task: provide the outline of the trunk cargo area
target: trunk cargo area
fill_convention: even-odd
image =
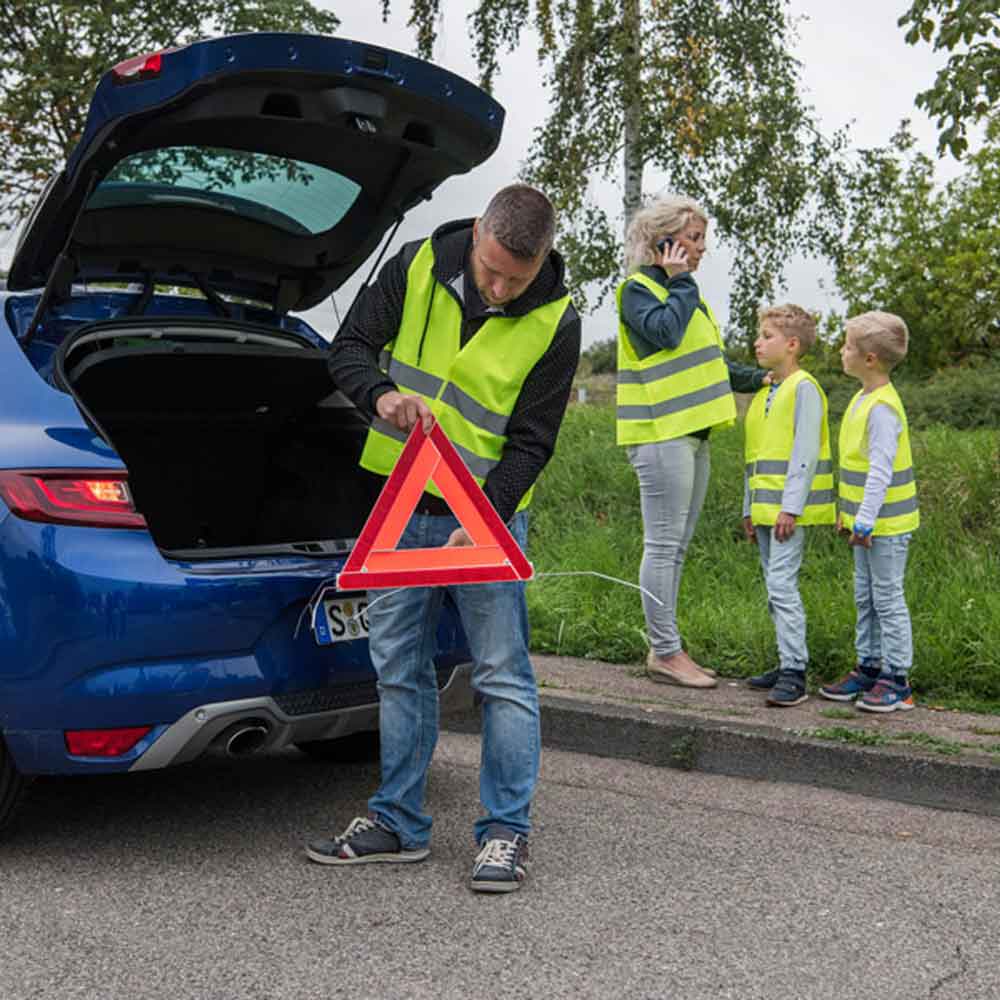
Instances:
[[[357,538],[382,483],[357,465],[368,422],[336,389],[328,373],[326,352],[317,348],[138,339],[68,354],[65,376],[77,398],[100,425],[127,466],[136,507],[145,517],[154,540],[162,550],[188,552],[339,541]]]

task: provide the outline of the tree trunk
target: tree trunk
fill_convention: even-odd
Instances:
[[[624,37],[623,58],[624,133],[624,194],[623,198],[624,226],[626,232],[633,216],[641,205],[642,191],[643,160],[640,139],[642,106],[641,73],[640,0],[623,0],[622,29]]]

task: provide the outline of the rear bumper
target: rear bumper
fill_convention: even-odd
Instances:
[[[193,760],[211,749],[221,750],[229,735],[243,726],[261,725],[268,731],[257,751],[278,750],[297,743],[336,739],[358,732],[378,730],[378,703],[293,716],[275,699],[267,697],[203,705],[190,711],[162,732],[152,745],[133,762],[127,770],[138,771],[158,769]],[[442,712],[462,709],[470,704],[472,695],[467,664],[450,670],[440,694]]]

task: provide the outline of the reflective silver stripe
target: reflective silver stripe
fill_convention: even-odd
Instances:
[[[401,442],[405,442],[409,436],[407,432],[387,422],[381,418],[376,416],[372,422],[372,428],[379,432],[396,440]]]
[[[768,504],[780,504],[783,499],[783,490],[769,490],[757,489],[752,491],[751,503]],[[814,506],[832,504],[836,498],[833,490],[816,490],[810,492],[807,498],[806,506]]]
[[[463,446],[453,441],[452,443],[473,475],[480,478],[485,479],[488,473],[499,463],[495,460],[482,458]],[[408,438],[409,433],[400,429],[375,416],[371,428],[404,444]]]
[[[498,436],[505,436],[509,417],[493,411],[484,406],[470,396],[453,383],[449,383],[441,396],[441,401],[455,408],[465,420],[481,429]]]
[[[877,513],[878,520],[902,515],[918,511],[918,502],[916,496],[891,503],[884,503]],[[860,508],[860,502],[841,499],[840,506],[843,512],[854,516]]]
[[[730,394],[729,380],[652,405],[623,405],[617,407],[617,419],[622,420],[653,420],[666,415],[692,408]]]
[[[787,473],[789,461],[769,460],[758,460],[755,464],[754,475],[782,475]]]
[[[474,453],[467,448],[453,441],[453,444],[465,463],[471,473],[476,477],[484,480],[488,474],[498,463],[498,461],[484,458]]]
[[[699,349],[681,357],[666,361],[647,369],[635,370],[622,370],[618,372],[617,380],[618,384],[647,384],[677,373],[699,366],[722,357],[722,353],[718,346],[710,346]]]
[[[831,489],[825,490],[816,490],[809,493],[807,500],[807,506],[832,504],[835,500],[835,492]]]
[[[866,483],[867,473],[848,470],[841,467],[840,472],[840,481],[850,486],[864,487]],[[889,484],[889,488],[905,485],[916,480],[912,466],[893,474]]]
[[[750,475],[782,475],[787,473],[789,463],[785,461],[771,460],[758,460],[755,465],[751,463],[747,465],[747,470]],[[817,463],[814,475],[831,474],[833,470],[832,460],[822,460]]]
[[[436,398],[445,381],[416,368],[408,365],[393,358],[388,373],[396,382],[431,398]]]
[[[774,490],[754,489],[751,495],[751,504],[780,504],[783,498],[783,491],[779,490]]]

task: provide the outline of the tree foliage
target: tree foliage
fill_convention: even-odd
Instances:
[[[177,0],[89,0],[0,0],[0,141],[0,224],[25,217],[45,181],[64,161],[82,133],[90,98],[102,73],[127,58],[221,33],[275,30],[334,32],[339,22],[336,16],[304,0]]]
[[[852,199],[856,207],[846,253],[837,272],[837,282],[851,314],[870,309],[884,309],[902,315],[912,334],[906,366],[909,370],[924,371],[952,363],[987,357],[1000,350],[1000,230],[995,209],[1000,200],[1000,123],[991,123],[984,148],[969,158],[965,173],[942,188],[935,184],[933,161],[914,150],[914,141],[904,124],[888,148],[865,152],[853,182]]]
[[[916,104],[934,117],[939,131],[938,148],[941,153],[948,151],[960,159],[968,147],[968,125],[980,121],[996,107],[1000,97],[1000,9],[998,0],[914,0],[911,7],[899,20],[899,26],[907,28],[906,41],[910,44],[931,43],[934,50],[952,53],[946,65],[938,73],[931,87],[917,95]]]
[[[502,55],[519,45],[526,25],[533,25],[540,41],[539,57],[550,98],[549,116],[534,137],[522,175],[548,192],[560,214],[560,239],[577,289],[585,285],[601,299],[621,276],[621,229],[641,203],[644,172],[661,171],[672,189],[702,201],[717,233],[735,249],[733,312],[740,327],[752,330],[757,303],[776,294],[785,262],[798,253],[837,255],[841,212],[839,151],[845,146],[842,134],[823,139],[799,90],[799,65],[788,52],[791,36],[786,0],[478,0],[470,16],[470,29],[483,83],[490,87],[501,69]],[[411,0],[410,17],[422,55],[430,56],[441,0]],[[607,213],[589,194],[595,179],[616,180],[624,191],[620,213]]]

